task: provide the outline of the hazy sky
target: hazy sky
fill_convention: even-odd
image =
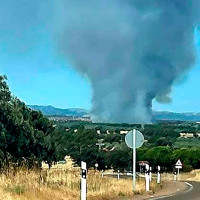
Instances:
[[[4,5],[4,12],[0,9],[0,73],[8,75],[8,83],[13,94],[28,104],[48,105],[52,105],[56,107],[66,108],[71,107],[80,107],[90,109],[92,92],[90,84],[86,77],[83,77],[75,71],[73,67],[69,65],[66,59],[61,57],[57,52],[52,37],[49,33],[49,27],[41,23],[34,23],[30,26],[25,24],[16,24],[13,15],[8,16],[7,12],[9,9],[8,5]],[[200,78],[199,58],[196,65],[173,87],[172,98],[173,102],[169,104],[159,104],[154,102],[153,109],[160,110],[166,110],[179,112],[192,111],[200,111],[200,94],[199,89],[200,83],[199,76]],[[199,51],[200,42],[197,34],[196,39],[196,50]],[[0,7],[2,6],[2,1],[0,1]]]

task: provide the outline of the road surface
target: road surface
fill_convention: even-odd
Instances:
[[[184,192],[177,193],[176,195],[168,197],[162,197],[152,198],[149,200],[200,200],[200,182],[189,182],[190,185],[188,187]]]

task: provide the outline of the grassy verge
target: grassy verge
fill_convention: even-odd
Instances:
[[[43,200],[50,200],[54,199],[59,200],[71,200],[80,199],[80,170],[51,170],[35,171],[19,170],[16,172],[11,172],[8,174],[0,174],[0,199],[9,200],[19,199],[20,200],[36,200],[34,199]],[[105,177],[101,178],[101,174],[93,171],[89,171],[88,176],[88,200],[107,200],[114,199],[118,197],[128,196],[129,197],[133,196],[132,189],[132,180],[126,180],[122,179],[118,180],[115,178]],[[136,193],[141,194],[145,192],[145,183],[143,179],[142,179],[137,182]],[[151,187],[153,191],[158,187],[155,182],[152,182]]]
[[[193,171],[186,173],[180,172],[180,175],[176,177],[180,181],[200,181],[200,170],[193,170]],[[166,174],[162,174],[162,180],[165,180],[170,181],[174,180],[174,176],[171,172],[171,174],[167,173]]]

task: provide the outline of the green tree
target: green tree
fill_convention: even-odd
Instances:
[[[52,162],[57,160],[57,154],[55,149],[55,145],[51,138],[51,136],[55,134],[55,130],[51,122],[39,112],[33,111],[17,98],[12,96],[7,85],[5,76],[0,76],[0,158],[1,168],[5,167],[9,167],[10,162],[14,164],[14,166],[27,165],[28,167],[32,167],[36,165],[40,166],[42,161],[46,161],[50,166]]]

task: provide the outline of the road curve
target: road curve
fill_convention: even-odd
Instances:
[[[185,191],[178,193],[172,196],[166,197],[160,197],[154,198],[150,198],[150,200],[200,200],[200,182],[189,182],[188,187]]]

